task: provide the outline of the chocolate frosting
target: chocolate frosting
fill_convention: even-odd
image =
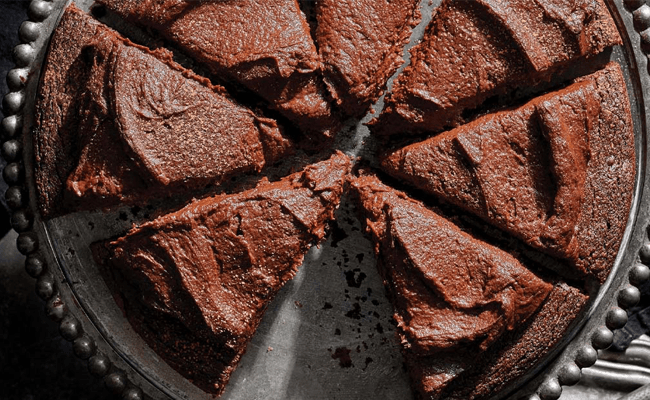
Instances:
[[[79,208],[88,209],[141,201],[155,196],[177,194],[212,184],[218,184],[235,175],[247,172],[259,172],[264,167],[292,151],[292,143],[285,138],[274,120],[261,118],[232,100],[225,91],[175,64],[165,51],[152,52],[129,42],[72,6],[67,9],[55,33],[49,55],[58,65],[46,64],[43,76],[47,84],[41,92],[45,98],[36,102],[39,120],[35,152],[38,157],[53,157],[43,154],[53,149],[45,145],[44,140],[77,142],[78,150],[66,149],[59,156],[76,165],[58,166],[57,177],[66,182],[67,193],[51,193],[53,188],[43,183],[50,168],[47,164],[36,167],[44,214],[49,214],[57,201],[64,197]],[[79,98],[76,103],[62,101],[63,109],[48,107],[49,102],[68,95],[72,89]],[[77,75],[80,80],[71,89],[66,86],[69,78],[61,76],[60,70]],[[69,117],[54,124],[48,121],[57,112]],[[63,37],[79,31],[81,40],[71,42]],[[59,135],[78,136],[65,139]]]
[[[331,138],[340,125],[332,110],[324,84],[318,74],[321,65],[319,56],[311,36],[307,22],[299,7],[297,0],[255,0],[209,1],[205,2],[172,0],[167,1],[147,0],[142,1],[103,0],[98,1],[128,20],[154,29],[196,60],[205,64],[218,77],[226,76],[244,85],[268,100],[271,104],[305,131],[316,135],[315,140],[325,140]]]
[[[398,179],[460,207],[507,231],[543,252],[569,260],[578,274],[592,274],[602,281],[613,264],[615,254],[609,251],[603,252],[596,237],[588,233],[596,225],[602,228],[601,233],[614,249],[618,248],[630,205],[634,176],[634,152],[629,112],[619,112],[630,108],[625,94],[622,74],[618,65],[611,63],[604,69],[581,79],[564,89],[538,97],[519,107],[485,115],[470,123],[421,142],[415,143],[389,153],[382,159],[382,169]],[[619,208],[615,210],[613,199],[607,207],[595,201],[605,193],[619,200]],[[610,160],[616,173],[608,169],[606,160]],[[622,85],[615,91],[613,82]]]
[[[120,136],[135,156],[136,163],[144,168],[154,180],[165,185],[174,182],[196,180],[215,181],[217,177],[232,175],[244,171],[260,171],[265,164],[272,163],[290,147],[289,141],[281,136],[275,121],[257,117],[229,99],[222,89],[212,88],[197,80],[189,79],[156,58],[149,57],[137,48],[124,46],[116,53],[112,76],[112,93]]]
[[[549,79],[560,68],[573,61],[598,54],[608,47],[621,43],[615,24],[601,0],[581,0],[577,2],[567,2],[563,0],[506,0],[449,1],[443,2],[437,10],[421,42],[411,50],[411,63],[396,80],[393,90],[386,100],[386,106],[380,117],[371,122],[375,133],[388,134],[427,130],[436,131],[464,122],[461,116],[463,110],[476,108],[487,98],[508,92],[519,87],[526,87]]]
[[[380,260],[380,270],[396,308],[395,316],[407,346],[422,355],[432,354],[438,351],[473,344],[484,350],[506,331],[510,331],[525,321],[537,310],[553,287],[535,275],[510,254],[472,236],[430,209],[383,184],[375,177],[365,176],[353,180],[352,189],[359,198],[359,203]]]
[[[315,15],[317,22],[315,37],[324,65],[324,79],[342,111],[349,115],[359,116],[366,112],[369,106],[379,98],[385,88],[387,80],[403,62],[402,55],[404,45],[408,42],[412,29],[420,21],[419,0],[379,0],[373,1],[349,0],[322,0],[315,3]]]
[[[498,112],[484,116],[470,123],[425,141],[410,145],[389,154],[382,162],[382,168],[389,173],[429,193],[434,194],[475,214],[522,239],[534,247],[564,258],[576,257],[577,252],[576,231],[585,184],[587,165],[590,155],[588,142],[594,131],[600,110],[600,101],[593,81],[584,81],[559,91],[535,99],[518,108]]]
[[[220,393],[259,323],[264,311],[282,285],[294,275],[310,245],[323,239],[327,222],[333,218],[343,192],[343,185],[350,168],[350,159],[338,152],[331,159],[308,167],[303,171],[289,176],[277,182],[263,182],[253,189],[236,194],[217,196],[196,201],[180,210],[134,228],[127,235],[108,244],[110,259],[105,262],[118,269],[139,292],[140,301],[153,312],[164,315],[182,323],[189,331],[216,346],[216,352],[225,356],[217,362],[223,363],[224,371],[213,371],[212,392]],[[194,376],[193,368],[211,370],[212,366],[194,365],[187,359],[180,372],[190,377]],[[173,359],[179,355],[167,354]],[[171,351],[163,347],[160,351]]]

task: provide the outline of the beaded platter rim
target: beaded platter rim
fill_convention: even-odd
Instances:
[[[160,398],[167,397],[159,384],[152,382],[120,355],[94,326],[65,281],[69,278],[51,255],[53,251],[36,210],[33,179],[29,168],[29,148],[34,105],[40,70],[50,36],[62,12],[71,0],[32,0],[28,10],[29,19],[22,24],[19,31],[20,43],[13,49],[15,68],[8,72],[7,81],[10,92],[4,97],[2,105],[5,116],[1,123],[2,157],[8,162],[2,174],[9,187],[5,196],[11,211],[11,225],[19,234],[16,245],[19,251],[26,256],[25,271],[36,280],[36,294],[46,302],[46,315],[58,324],[61,336],[72,343],[73,353],[79,358],[87,361],[90,374],[104,380],[107,389],[127,399],[143,399],[145,395]],[[609,347],[613,340],[613,331],[622,328],[627,322],[627,310],[640,300],[639,286],[650,279],[650,236],[649,179],[646,150],[647,130],[650,125],[650,113],[643,106],[635,130],[638,165],[633,210],[615,267],[593,303],[589,318],[574,333],[574,337],[554,354],[555,359],[546,365],[545,372],[525,373],[526,383],[519,388],[495,397],[508,396],[533,400],[554,400],[560,397],[563,386],[575,385],[581,378],[581,369],[593,365],[597,358],[597,350]],[[637,84],[635,96],[638,106],[648,105],[650,93],[650,7],[645,0],[606,0],[622,33],[627,33],[624,46],[635,66]]]

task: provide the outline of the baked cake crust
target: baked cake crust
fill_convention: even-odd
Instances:
[[[462,111],[474,109],[490,97],[507,93],[519,87],[528,87],[549,79],[555,73],[569,63],[601,53],[607,48],[621,43],[616,26],[602,0],[581,0],[577,2],[568,2],[561,0],[497,0],[456,1],[446,0],[438,8],[421,42],[411,50],[411,63],[396,80],[392,92],[387,96],[384,110],[379,117],[371,122],[375,134],[390,134],[417,131],[437,131],[463,123]]]
[[[566,338],[578,319],[586,310],[589,298],[579,290],[564,283],[556,282],[551,292],[536,314],[531,317],[528,322],[514,331],[505,333],[500,342],[488,351],[481,354],[476,358],[471,358],[471,367],[443,392],[441,398],[453,400],[471,400],[486,399],[503,390],[538,364],[550,349],[556,348]]]
[[[416,392],[416,398],[427,400],[447,399],[452,400],[481,400],[491,398],[495,393],[499,393],[537,365],[542,359],[548,350],[560,344],[586,309],[588,297],[579,290],[564,283],[555,283],[551,292],[538,311],[514,331],[507,332],[488,350],[479,354],[470,350],[444,353],[428,357],[409,351],[404,351],[404,358],[411,377],[412,386]]]
[[[339,107],[346,115],[361,116],[367,111],[371,104],[375,103],[384,91],[389,77],[393,75],[403,62],[402,56],[403,48],[409,40],[412,30],[421,19],[419,0],[401,0],[397,1],[381,0],[374,1],[352,0],[323,0],[315,3],[314,12],[317,23],[314,37],[323,61],[323,73],[325,81]]]
[[[258,172],[292,150],[292,143],[285,138],[274,120],[259,117],[233,101],[223,88],[214,86],[173,62],[169,53],[162,51],[153,52],[131,43],[75,7],[69,6],[54,34],[42,75],[41,86],[36,105],[36,132],[35,136],[36,178],[42,215],[49,217],[68,211],[136,203],[160,196],[182,193],[212,184],[218,184],[235,175],[248,172]]]
[[[329,160],[308,166],[302,171],[275,182],[262,182],[256,188],[231,195],[221,195],[195,201],[182,209],[135,227],[123,237],[96,247],[96,261],[121,274],[126,281],[120,289],[128,306],[125,311],[133,326],[157,352],[186,377],[205,390],[220,395],[268,306],[282,286],[294,276],[310,246],[324,238],[328,221],[332,220],[343,191],[343,186],[350,168],[350,158],[338,152]],[[172,339],[179,330],[197,342],[193,345],[181,337]]]
[[[602,282],[608,275],[619,247],[630,210],[635,176],[635,151],[630,108],[619,64],[611,63],[602,70],[582,78],[566,88],[538,97],[519,107],[486,115],[470,123],[427,140],[410,145],[389,153],[382,161],[383,171],[425,192],[442,198],[476,215],[523,240],[528,244],[551,255],[569,260],[582,274],[592,273]],[[610,245],[612,250],[603,250],[590,232],[594,228],[598,230],[601,239]],[[595,202],[596,198],[604,195],[612,201]]]
[[[310,34],[309,26],[299,7],[297,0],[245,0],[223,1],[157,0],[98,0],[102,4],[126,20],[154,29],[194,59],[204,64],[218,77],[226,77],[243,85],[261,96],[305,132],[310,133],[317,142],[330,140],[340,127],[339,118],[331,107],[329,96],[319,74],[321,66],[320,58]]]

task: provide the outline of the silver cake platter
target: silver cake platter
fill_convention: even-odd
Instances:
[[[6,77],[11,92],[3,98],[5,118],[2,122],[2,155],[8,163],[2,175],[10,187],[6,193],[7,204],[12,208],[12,225],[19,234],[16,246],[26,257],[26,272],[36,279],[36,292],[46,303],[46,314],[59,325],[62,337],[72,342],[75,356],[87,361],[90,372],[105,381],[107,388],[126,399],[213,399],[166,364],[133,330],[100,274],[89,247],[91,243],[125,233],[133,224],[148,218],[148,208],[124,208],[108,212],[83,212],[43,221],[38,214],[33,173],[32,135],[35,102],[41,67],[52,32],[70,0],[32,0],[29,9],[30,19],[20,26],[21,43],[14,50],[16,67]],[[296,277],[283,288],[268,310],[222,397],[227,400],[260,399],[410,399],[412,395],[395,334],[392,312],[376,269],[371,243],[365,238],[350,202],[344,200],[327,241],[311,250]],[[613,341],[613,332],[627,323],[626,309],[640,301],[638,286],[650,278],[650,244],[647,236],[650,222],[650,177],[647,156],[650,84],[648,57],[650,53],[650,7],[645,0],[606,0],[625,42],[609,56],[622,65],[632,106],[637,158],[637,175],[633,204],[616,263],[606,283],[595,289],[588,310],[576,320],[568,335],[532,370],[493,398],[554,400],[560,397],[563,386],[576,384],[581,378],[581,369],[595,364],[598,350],[607,348]],[[353,157],[372,150],[361,144],[372,141],[364,124],[371,116],[351,123],[335,145]],[[410,45],[416,44],[439,1],[422,1],[423,20],[414,32]],[[78,7],[89,11],[93,0],[76,0]],[[374,109],[382,109],[381,100]]]

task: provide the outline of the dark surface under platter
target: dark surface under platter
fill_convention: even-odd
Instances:
[[[284,391],[286,398],[405,398],[409,392],[406,376],[401,369],[401,359],[390,320],[390,307],[384,297],[383,290],[374,270],[374,261],[369,242],[359,235],[359,225],[350,210],[344,207],[339,213],[340,226],[334,228],[327,242],[308,256],[310,265],[281,292],[265,319],[245,358],[230,384],[224,399],[254,398]],[[131,364],[162,377],[169,391],[182,398],[196,389],[163,364],[159,371],[151,371],[148,366],[157,365],[157,358],[130,329],[97,276],[83,266],[93,264],[86,246],[91,242],[126,230],[133,220],[141,219],[146,212],[124,209],[109,214],[93,213],[48,222],[44,226],[57,260],[65,265],[64,272],[66,297],[71,299],[73,294],[80,298],[85,312],[91,315],[94,323]],[[637,149],[641,150],[645,138],[640,130],[644,118],[639,97],[640,84],[635,76],[629,77],[630,69],[626,69],[630,86],[636,89],[633,113],[637,129]],[[627,67],[634,62],[619,51],[612,56]],[[101,231],[95,231],[87,222],[100,219],[105,223]],[[277,371],[285,371],[281,386],[273,385],[269,378],[276,382]],[[613,295],[603,295],[603,302],[607,303]],[[322,268],[325,261],[336,268]],[[345,148],[354,147],[349,143],[340,143]],[[96,299],[108,299],[95,304]]]

